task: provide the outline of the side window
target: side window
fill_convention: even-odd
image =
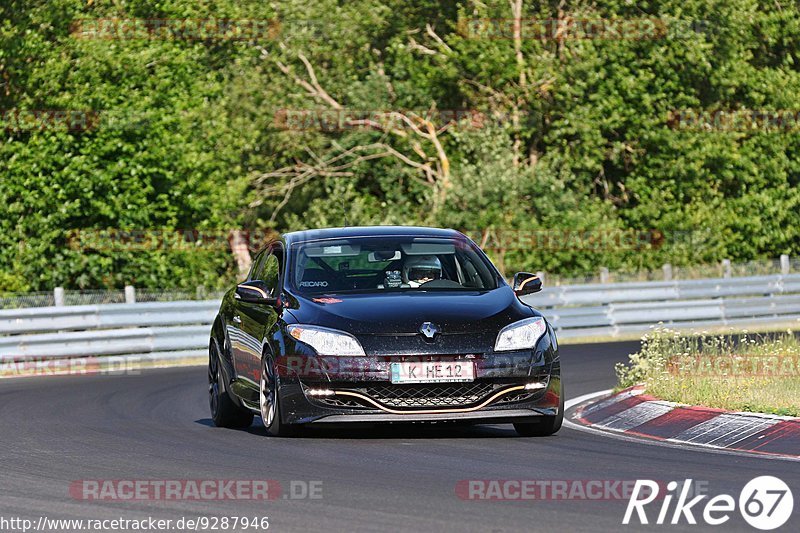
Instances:
[[[280,269],[279,261],[276,255],[270,254],[265,259],[262,272],[260,278],[267,286],[271,295],[273,296],[277,295]]]
[[[266,252],[260,252],[253,261],[250,271],[247,277],[248,281],[258,279],[266,257]]]
[[[278,278],[282,277],[283,273],[284,261],[284,253],[282,245],[278,244],[272,250],[272,254],[277,257],[278,263]]]
[[[477,270],[471,260],[465,258],[464,262],[463,267],[466,277],[464,285],[468,287],[477,288],[483,288],[484,284]]]

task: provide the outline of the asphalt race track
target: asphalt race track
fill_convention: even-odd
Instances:
[[[457,427],[401,426],[380,429],[316,430],[296,439],[269,439],[257,421],[246,431],[212,428],[208,414],[205,367],[146,371],[138,375],[25,378],[0,381],[0,516],[36,519],[41,516],[65,518],[139,518],[178,519],[182,517],[221,516],[269,517],[270,530],[343,531],[603,531],[657,529],[662,531],[733,530],[754,531],[735,510],[726,524],[715,528],[706,525],[620,526],[627,501],[481,501],[460,499],[455,490],[458,480],[632,480],[646,478],[665,482],[690,478],[702,481],[710,495],[731,494],[736,501],[746,481],[765,474],[780,477],[794,489],[795,511],[786,527],[795,531],[800,520],[800,463],[642,444],[564,428],[553,438],[519,438],[510,426]],[[271,501],[234,500],[210,501],[90,501],[69,496],[70,483],[86,479],[273,479],[280,482],[286,497]],[[612,387],[614,383],[613,365],[638,347],[636,343],[561,346],[562,366],[568,398]],[[292,481],[322,481],[321,499],[292,499],[289,488]],[[647,508],[652,522],[658,514],[660,503]],[[702,523],[702,505],[695,507],[695,517]],[[302,497],[302,483],[295,483],[295,496]]]

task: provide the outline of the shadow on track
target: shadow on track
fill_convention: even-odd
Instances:
[[[345,439],[349,440],[376,439],[443,439],[466,438],[470,439],[481,438],[520,438],[511,425],[471,425],[452,423],[422,424],[399,423],[395,424],[361,425],[353,424],[345,426],[315,427],[303,427],[294,439],[310,438],[323,439]],[[259,417],[255,417],[253,424],[247,428],[239,430],[231,429],[226,431],[242,431],[252,434],[266,437],[266,432]],[[217,429],[210,418],[196,419],[195,423],[212,428]],[[556,438],[558,436],[534,438],[536,440]]]

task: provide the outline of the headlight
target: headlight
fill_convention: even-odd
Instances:
[[[361,356],[365,356],[365,352],[356,338],[349,334],[341,331],[316,326],[304,325],[288,325],[287,329],[290,335],[294,338],[314,348],[318,355]]]
[[[541,317],[532,317],[511,324],[502,329],[498,335],[494,351],[501,351],[529,349],[534,348],[536,344],[546,331],[545,320]]]

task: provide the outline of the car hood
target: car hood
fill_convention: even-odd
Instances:
[[[345,331],[357,335],[373,335],[418,334],[423,322],[433,322],[444,335],[486,332],[496,332],[511,322],[539,314],[521,302],[509,287],[502,287],[491,291],[445,292],[423,291],[393,292],[385,294],[373,294],[331,295],[312,297],[296,297],[296,303],[290,311],[299,323],[313,324]]]

